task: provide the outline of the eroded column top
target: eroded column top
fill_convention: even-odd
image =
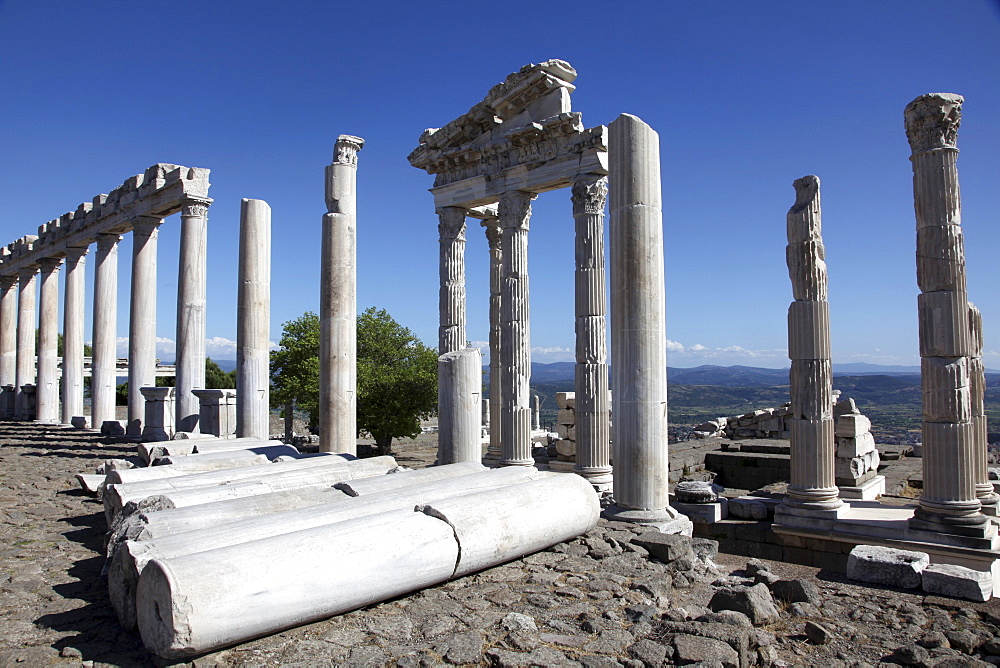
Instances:
[[[946,93],[931,93],[918,97],[909,103],[904,111],[905,130],[913,155],[937,149],[957,149],[957,132],[960,125],[962,106],[965,99],[961,95]]]

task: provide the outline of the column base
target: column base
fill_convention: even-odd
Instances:
[[[595,486],[602,485],[610,485],[613,480],[613,470],[610,466],[594,467],[584,467],[574,463],[573,472],[582,477]]]
[[[666,534],[679,534],[691,536],[693,532],[693,525],[692,521],[669,506],[663,509],[653,510],[643,510],[626,508],[613,504],[602,510],[602,517],[608,520],[640,524],[653,527]]]
[[[992,517],[996,517],[1000,516],[1000,496],[993,492],[991,483],[989,493],[978,497],[981,504],[983,514]]]
[[[846,500],[863,500],[867,501],[874,500],[879,496],[885,494],[885,476],[878,475],[858,486],[839,486],[840,498]]]
[[[535,462],[533,458],[527,459],[521,459],[507,460],[501,459],[497,465],[501,467],[510,466],[534,466]]]
[[[788,496],[775,508],[774,524],[785,526],[829,530],[833,525],[850,511],[850,507],[838,499],[838,505],[833,507],[813,507],[789,503]]]
[[[966,515],[958,515],[932,511],[921,506],[916,509],[913,516],[908,522],[909,528],[913,530],[970,537],[980,539],[990,537],[991,530],[995,533],[994,524],[982,512]]]

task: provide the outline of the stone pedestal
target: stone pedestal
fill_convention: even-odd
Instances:
[[[175,388],[167,387],[144,387],[140,389],[145,401],[145,408],[144,421],[141,439],[145,442],[165,441],[171,439],[175,431],[174,426],[174,408]]]
[[[121,238],[118,234],[99,234],[96,242],[93,314],[93,331],[91,377],[91,424],[96,428],[108,421],[115,420],[116,370],[117,359],[116,344],[117,285],[118,279],[118,244]]]
[[[27,384],[20,387],[20,393],[23,403],[23,412],[20,419],[31,421],[36,419],[36,386],[33,384]]]
[[[237,350],[237,423],[236,436],[268,439],[270,422],[269,375],[270,285],[271,210],[268,204],[261,200],[243,199],[241,207],[239,266]]]
[[[362,138],[341,134],[335,142],[333,161],[326,169],[326,199],[327,209],[322,226],[320,329],[320,390],[319,395],[320,451],[356,454],[357,427],[356,422],[356,369],[357,347],[356,278],[356,189],[357,153],[365,145]]]
[[[39,319],[36,394],[36,421],[47,424],[59,422],[59,402],[57,356],[58,328],[58,294],[59,270],[62,262],[61,258],[46,258],[41,261],[39,299]]]
[[[139,217],[131,221],[133,247],[130,304],[129,343],[128,407],[127,436],[140,437],[145,413],[144,398],[140,388],[155,386],[156,354],[156,291],[158,226],[162,223],[162,219],[154,217]]]
[[[668,496],[668,441],[663,244],[658,134],[637,117],[623,114],[609,126],[610,207],[612,356],[613,388],[616,403],[612,437],[614,452],[614,504],[605,511],[606,518],[665,525],[678,518],[677,512],[670,508]]]
[[[0,414],[0,418],[9,419],[14,417],[15,402],[16,392],[13,384],[7,384],[0,387]]]
[[[73,417],[83,415],[84,403],[84,351],[85,269],[85,258],[89,247],[71,247],[66,249],[64,311],[62,381],[62,402],[60,420],[64,425],[72,424]]]
[[[181,213],[178,283],[175,366],[176,379],[175,388],[175,420],[178,431],[198,432],[199,401],[191,390],[205,388],[206,291],[207,213],[211,200],[190,200],[185,203]]]
[[[15,405],[15,419],[34,419],[34,385],[36,374],[36,351],[35,338],[36,334],[37,266],[22,269],[19,273],[18,311],[16,342]],[[32,389],[30,410],[24,388],[30,385]]]
[[[791,362],[790,381],[791,404],[790,431],[791,477],[787,496],[776,511],[776,521],[797,522],[806,517],[836,518],[838,509],[843,506],[835,480],[835,458],[836,450],[829,323],[828,282],[822,235],[819,178],[809,175],[795,181],[796,200],[787,215],[787,238],[786,257],[794,298],[788,313],[788,343]]]
[[[498,464],[502,455],[500,426],[501,420],[501,340],[501,298],[502,266],[501,233],[499,220],[495,217],[482,221],[488,243],[490,260],[489,269],[489,284],[490,288],[489,305],[489,344],[490,356],[489,369],[490,396],[488,409],[489,443],[484,461],[491,466]]]
[[[479,462],[482,456],[480,417],[480,407],[482,380],[482,363],[480,350],[473,347],[440,355],[438,362],[439,384],[439,400],[438,465],[463,462]]]
[[[976,487],[980,477],[980,443],[972,413],[969,385],[969,361],[975,354],[970,327],[957,166],[957,131],[961,120],[962,96],[938,93],[920,96],[908,105],[904,113],[907,137],[911,147],[917,236],[917,278],[921,293],[918,298],[919,339],[922,362],[923,420],[922,430],[924,483],[917,510],[910,522],[911,529],[982,538],[996,534],[996,530],[983,513]]]
[[[575,416],[575,471],[600,489],[609,489],[612,481],[612,470],[610,462],[610,408],[608,404],[608,386],[604,243],[604,209],[607,193],[607,177],[589,176],[574,183],[572,190],[573,213],[576,225],[576,319]]]
[[[523,191],[512,191],[502,195],[499,201],[498,214],[501,230],[502,271],[501,280],[500,355],[501,401],[500,429],[501,451],[500,466],[518,465],[529,466],[535,464],[531,452],[530,365],[530,337],[528,263],[527,248],[531,201],[536,195]]]
[[[0,386],[12,385],[16,380],[16,359],[17,303],[18,295],[16,274],[0,276]]]
[[[199,389],[193,391],[200,401],[199,420],[201,433],[213,435],[222,438],[233,438],[236,430],[236,389]]]

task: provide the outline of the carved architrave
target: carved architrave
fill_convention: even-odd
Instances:
[[[904,112],[906,135],[914,155],[936,149],[957,149],[957,133],[960,125],[962,106],[964,99],[961,95],[942,93],[933,93],[918,97],[907,106]]]
[[[601,176],[589,175],[584,178],[576,180],[573,184],[571,197],[574,215],[585,214],[600,214],[604,211],[608,190],[608,182],[607,177]]]

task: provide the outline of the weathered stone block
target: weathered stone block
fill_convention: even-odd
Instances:
[[[768,515],[768,510],[764,503],[756,499],[741,497],[729,499],[729,513],[736,517],[747,519],[759,520],[766,519]]]
[[[919,349],[921,357],[964,357],[973,355],[971,331],[968,325],[968,297],[965,291],[940,291],[923,293],[918,296]]]
[[[965,357],[953,358],[930,357],[921,360],[922,389],[922,402],[924,419],[933,422],[965,422],[971,419],[972,398],[969,375],[968,361]]]
[[[917,270],[918,284],[922,292],[951,291],[966,291],[966,271],[964,253],[964,242],[962,228],[958,225],[935,225],[917,229]]]
[[[845,414],[838,417],[836,423],[836,429],[835,434],[839,437],[857,437],[869,432],[871,428],[871,422],[869,418],[860,414]]]
[[[760,583],[750,587],[739,586],[721,588],[716,591],[708,605],[712,611],[733,610],[744,614],[757,626],[764,625],[778,619],[778,613],[771,594],[766,585]]]
[[[869,545],[859,545],[852,550],[848,559],[847,572],[848,578],[871,583],[910,589],[921,587],[921,572],[929,565],[929,558],[926,553]]]
[[[556,402],[559,409],[573,409],[575,406],[575,392],[558,392],[556,395]]]
[[[931,564],[921,571],[922,587],[924,592],[983,602],[987,601],[991,598],[994,585],[992,575],[987,571],[979,571],[956,565],[942,564]]]
[[[572,409],[560,409],[557,415],[557,420],[558,424],[571,425],[575,424],[575,411]]]
[[[690,538],[676,534],[662,534],[657,530],[645,533],[633,539],[632,543],[644,548],[654,557],[665,563],[670,563],[682,559],[692,559],[693,555]]]
[[[876,446],[873,435],[869,432],[865,432],[855,437],[837,437],[837,441],[836,458],[851,458],[865,455],[876,450]]]

